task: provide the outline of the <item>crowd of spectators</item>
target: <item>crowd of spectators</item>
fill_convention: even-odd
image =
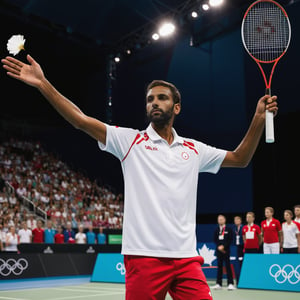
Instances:
[[[0,240],[4,241],[11,228],[17,234],[24,226],[24,222],[29,230],[34,231],[38,226],[38,218],[24,206],[24,197],[45,213],[46,219],[42,226],[45,230],[47,226],[46,222],[51,220],[51,228],[57,232],[61,229],[66,230],[67,226],[78,229],[98,228],[121,229],[123,217],[123,195],[114,193],[110,188],[102,186],[81,173],[74,170],[52,153],[46,152],[40,143],[11,139],[11,140],[0,143]],[[11,189],[5,183],[10,183]]]

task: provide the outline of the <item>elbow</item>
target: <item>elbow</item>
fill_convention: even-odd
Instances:
[[[73,127],[76,129],[84,131],[84,130],[86,126],[86,122],[84,114],[83,116],[79,116],[77,119],[72,122]]]

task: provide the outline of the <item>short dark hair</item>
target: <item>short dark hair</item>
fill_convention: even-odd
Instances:
[[[246,216],[248,215],[252,215],[253,218],[255,218],[255,213],[253,212],[248,212],[247,211]]]
[[[274,209],[271,207],[265,207],[265,210],[269,210],[273,215],[274,213]]]
[[[176,87],[176,86],[169,82],[161,80],[153,80],[153,81],[149,83],[146,90],[146,95],[149,91],[149,90],[157,86],[163,86],[169,88],[172,94],[172,96],[174,104],[181,103],[181,97],[180,93]]]
[[[300,208],[300,205],[296,205],[295,204],[294,209],[296,208]]]

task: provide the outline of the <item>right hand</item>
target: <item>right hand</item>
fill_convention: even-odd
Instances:
[[[26,64],[21,61],[9,56],[8,56],[4,59],[0,60],[3,64],[4,69],[6,69],[9,76],[24,82],[25,83],[31,86],[38,88],[41,82],[44,78],[44,74],[39,64],[29,55],[27,55],[27,60],[30,64]]]

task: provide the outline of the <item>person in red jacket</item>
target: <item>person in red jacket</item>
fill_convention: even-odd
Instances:
[[[37,223],[37,227],[32,230],[32,232],[33,240],[32,238],[33,243],[44,243],[44,229],[42,228],[42,224],[43,225],[41,220],[38,220]]]
[[[244,253],[258,253],[259,251],[259,247],[262,241],[261,232],[261,230],[259,226],[255,224],[254,225],[255,215],[253,212],[248,212],[246,215],[246,219],[247,225],[243,226],[242,232],[243,236],[244,244]]]
[[[264,243],[263,248],[263,252],[266,254],[279,254],[280,252],[280,246],[282,243],[282,229],[281,224],[278,219],[273,218],[274,210],[272,207],[267,207],[266,206],[265,211],[266,220],[262,221],[261,224],[261,228],[263,236],[263,241]]]
[[[58,226],[58,231],[55,235],[54,238],[55,244],[63,244],[64,242],[64,236],[62,226]]]

